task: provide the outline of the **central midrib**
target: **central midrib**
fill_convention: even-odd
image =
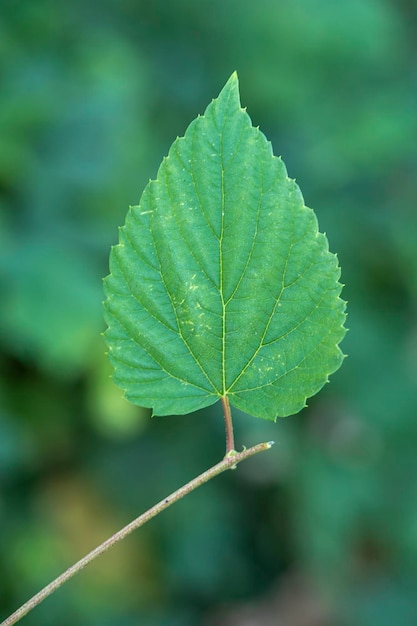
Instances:
[[[225,353],[226,345],[226,306],[224,296],[224,282],[223,259],[223,247],[224,229],[225,207],[224,173],[224,170],[222,160],[222,151],[220,152],[221,162],[221,195],[222,193],[221,202],[221,230],[219,242],[219,263],[220,279],[219,283],[220,287],[220,294],[222,309],[222,388],[221,396],[225,395],[226,389],[226,357]],[[222,147],[220,143],[220,148]]]

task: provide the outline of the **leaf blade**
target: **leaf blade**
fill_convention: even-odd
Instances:
[[[304,205],[302,195],[294,181],[288,178],[282,159],[273,156],[271,145],[240,106],[237,76],[233,74],[220,94],[173,145],[161,165],[156,179],[148,184],[137,207],[132,207],[120,235],[120,243],[111,252],[111,274],[106,280],[106,335],[116,380],[133,402],[152,407],[157,414],[186,413],[211,404],[224,395],[228,395],[231,403],[245,411],[269,419],[295,412],[322,386],[343,360],[338,344],[343,337],[344,303],[339,297],[341,288],[336,258],[328,251],[326,238],[319,233],[314,213]]]

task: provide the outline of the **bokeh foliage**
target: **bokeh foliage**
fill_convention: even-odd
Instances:
[[[129,204],[133,204],[175,137],[218,91],[235,68],[239,72],[242,100],[297,180],[339,257],[349,310],[349,333],[342,347],[350,356],[328,387],[300,415],[272,424],[235,414],[237,446],[274,438],[279,444],[263,459],[253,459],[166,512],[26,618],[26,624],[145,624],[149,626],[238,624],[237,613],[253,602],[252,611],[267,611],[271,594],[279,598],[290,576],[302,576],[322,606],[329,606],[331,626],[416,624],[417,548],[417,266],[416,77],[415,4],[406,0],[365,0],[337,3],[330,0],[259,0],[255,3],[179,0],[72,2],[2,0],[0,11],[0,280],[1,284],[0,545],[0,609],[5,615],[84,552],[169,491],[220,458],[223,451],[223,424],[218,406],[193,416],[153,419],[127,403],[110,380],[102,339],[101,279],[107,272],[108,251]],[[306,601],[301,591],[294,595],[294,607]]]

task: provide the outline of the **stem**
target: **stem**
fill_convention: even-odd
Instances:
[[[234,440],[233,426],[231,412],[229,401],[227,396],[222,396],[221,399],[223,410],[225,423],[226,437],[226,456],[231,452],[233,452],[235,447]]]
[[[221,461],[169,495],[115,534],[70,567],[45,587],[0,624],[0,626],[11,626],[17,622],[34,608],[92,561],[131,533],[167,508],[172,504],[185,496],[195,489],[226,470],[231,468],[242,461],[260,452],[271,448],[273,442],[259,443],[252,447],[225,457]],[[223,406],[229,406],[227,401]],[[233,442],[233,433],[231,437]]]

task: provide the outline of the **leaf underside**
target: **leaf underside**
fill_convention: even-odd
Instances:
[[[139,205],[130,208],[118,245],[111,250],[109,275],[105,280],[105,315],[108,326],[106,337],[115,380],[132,403],[152,408],[155,415],[184,414],[208,406],[227,395],[232,405],[254,416],[271,419],[296,413],[324,384],[344,359],[338,345],[344,335],[345,303],[340,298],[338,259],[328,251],[327,238],[319,232],[314,212],[305,206],[297,183],[288,177],[283,161],[273,155],[271,145],[240,106],[237,75],[233,74],[219,95],[188,128],[184,137],[175,139],[154,180],[146,186]]]

